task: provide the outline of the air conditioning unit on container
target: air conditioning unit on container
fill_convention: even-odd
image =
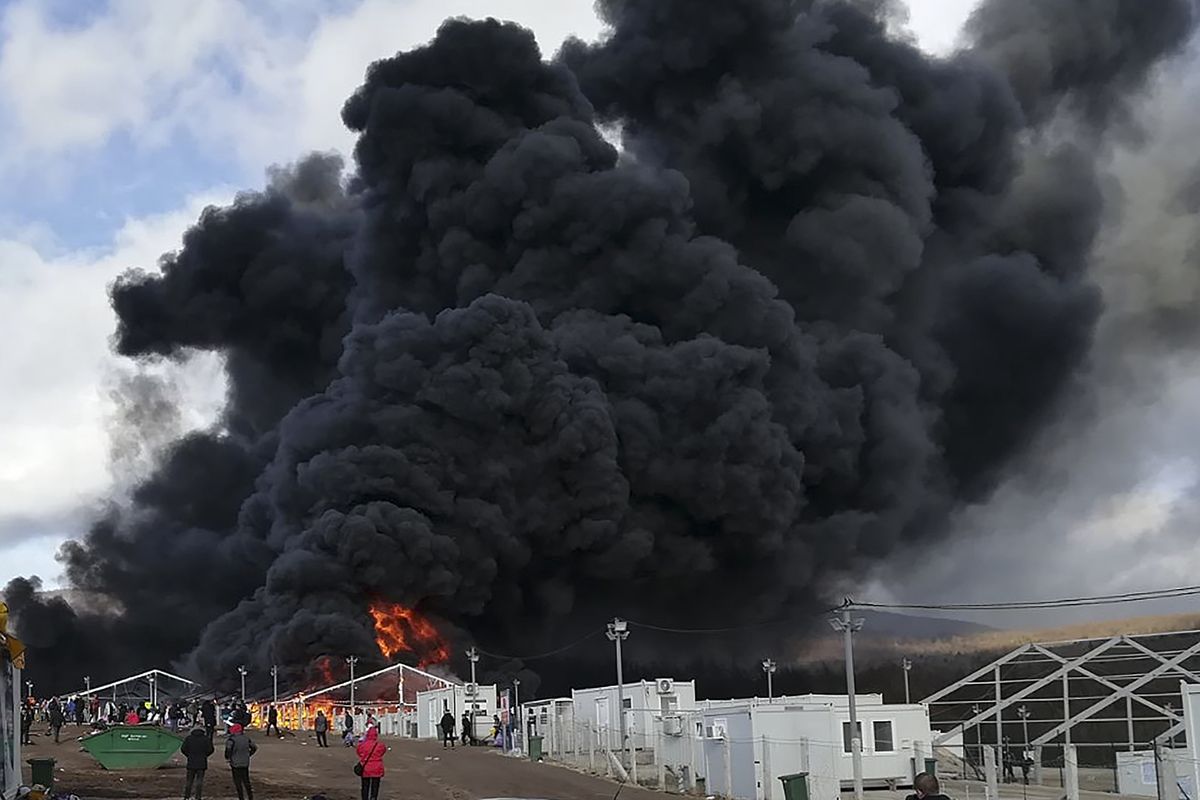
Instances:
[[[656,681],[657,692],[660,694],[672,694],[674,688],[672,680],[667,678],[661,678]]]
[[[683,732],[683,720],[681,716],[677,715],[669,715],[663,717],[663,731],[664,735],[673,736],[682,736]]]
[[[474,683],[467,683],[464,688],[464,693],[466,697],[476,697],[478,694],[478,684]]]

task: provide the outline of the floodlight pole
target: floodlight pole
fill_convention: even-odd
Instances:
[[[273,705],[278,706],[278,666],[274,664],[271,668],[271,672],[273,679]]]
[[[150,701],[152,708],[157,708],[158,704],[157,702],[156,679],[156,675],[151,674],[148,678],[150,689]]]
[[[31,680],[27,680],[26,683],[27,691],[27,695],[28,699],[33,699],[33,688],[34,684]]]
[[[618,710],[621,752],[624,757],[628,748],[627,740],[624,701],[624,693],[622,647],[621,642],[629,637],[628,622],[618,617],[607,625],[607,636],[615,645],[616,671],[618,702]]]
[[[471,682],[477,692],[476,666],[480,658],[477,647],[473,646],[465,652],[470,663],[471,673]]]
[[[85,694],[90,695],[91,687],[91,680],[90,676],[86,676],[83,678],[85,685]]]
[[[766,659],[762,661],[762,668],[766,676],[768,692],[768,700],[773,702],[773,676],[777,669],[776,662],[771,659]]]
[[[355,717],[355,678],[354,673],[355,667],[359,659],[353,655],[346,658],[346,662],[349,666],[349,671],[350,683],[349,687],[350,691],[350,711],[351,717]]]
[[[909,673],[913,665],[911,660],[906,657],[902,659],[902,666],[904,677],[904,682],[905,704],[910,704],[911,702],[909,679]]]
[[[864,800],[862,757],[862,740],[858,725],[853,654],[853,634],[861,629],[864,623],[863,618],[851,618],[851,600],[847,597],[841,611],[841,615],[830,620],[832,627],[844,634],[845,663],[853,772],[854,800]]]
[[[244,665],[239,665],[238,670],[240,677],[240,693],[241,701],[244,705],[246,701],[246,694],[245,681],[248,670]]]

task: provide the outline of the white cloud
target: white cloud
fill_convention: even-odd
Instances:
[[[106,375],[118,362],[107,344],[115,323],[105,288],[119,273],[132,266],[153,267],[161,253],[178,248],[182,232],[192,224],[205,204],[229,202],[230,192],[215,192],[208,196],[189,199],[175,212],[127,221],[117,232],[111,246],[103,250],[43,256],[36,247],[18,237],[0,238],[0,363],[0,373],[9,379],[0,397],[0,520],[57,516],[90,501],[109,486],[106,423],[113,412],[103,390]],[[195,393],[211,407],[211,389]]]

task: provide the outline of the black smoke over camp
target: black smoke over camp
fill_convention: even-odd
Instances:
[[[179,440],[132,496],[61,553],[72,585],[121,608],[121,616],[46,616],[36,596],[9,585],[19,626],[50,618],[46,639],[102,629],[135,660],[180,659],[201,678],[228,682],[237,665],[286,665],[294,678],[321,653],[377,655],[366,606],[377,597],[418,607],[455,636],[509,654],[549,649],[617,614],[684,628],[735,625],[810,609],[888,554],[940,535],[949,509],[986,495],[1008,460],[1032,438],[1086,359],[1102,298],[1089,278],[1089,256],[1104,213],[1094,147],[1159,62],[1185,45],[1196,17],[1188,0],[995,0],[975,13],[963,52],[937,60],[888,32],[896,9],[884,2],[603,0],[598,9],[613,30],[600,44],[568,43],[557,60],[544,61],[530,33],[510,23],[447,21],[431,44],[373,64],[341,116],[359,136],[350,172],[333,156],[312,156],[226,208],[209,210],[156,272],[130,271],[113,286],[117,351],[130,357],[184,359],[199,349],[224,354],[230,385],[220,425]],[[620,149],[600,134],[610,123],[620,130]],[[34,641],[35,664],[57,656]]]

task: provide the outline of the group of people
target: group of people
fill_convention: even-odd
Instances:
[[[504,735],[505,729],[498,714],[493,715],[492,728],[489,734],[483,740],[476,736],[473,712],[464,710],[461,720],[461,742],[464,746],[485,743],[500,743],[500,737]],[[455,735],[456,722],[453,714],[447,708],[439,723],[442,734],[443,748],[454,747],[459,738]],[[508,731],[508,736],[512,734],[511,722]]]

